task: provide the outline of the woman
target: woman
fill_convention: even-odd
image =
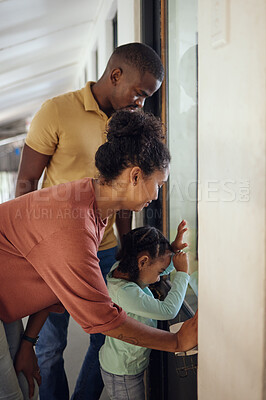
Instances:
[[[110,122],[107,135],[107,142],[98,149],[95,159],[100,175],[98,180],[87,178],[33,192],[0,205],[0,280],[1,284],[0,297],[0,337],[0,354],[5,356],[9,363],[8,372],[0,360],[0,398],[15,393],[10,399],[26,398],[26,394],[21,394],[8,349],[3,323],[8,324],[27,315],[31,315],[15,361],[16,373],[23,371],[29,384],[29,394],[33,396],[34,388],[33,376],[40,384],[40,379],[33,348],[37,335],[49,312],[67,309],[72,316],[87,333],[102,333],[136,345],[167,351],[183,351],[196,346],[196,317],[186,323],[177,335],[146,326],[131,318],[118,306],[112,303],[98,265],[97,251],[108,217],[119,210],[125,209],[139,211],[158,197],[158,189],[168,180],[170,156],[168,150],[161,140],[163,136],[161,124],[155,117],[140,112],[120,111],[115,114]],[[18,331],[17,323],[12,332]]]

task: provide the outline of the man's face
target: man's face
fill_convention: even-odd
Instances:
[[[116,79],[112,81],[113,90],[110,99],[112,106],[115,111],[122,109],[127,109],[134,110],[139,109],[143,107],[146,99],[151,96],[158,90],[162,83],[154,77],[151,73],[147,72],[142,74],[137,70],[127,66],[120,74],[120,76],[118,72]]]

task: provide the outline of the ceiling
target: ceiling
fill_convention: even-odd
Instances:
[[[0,136],[4,137],[20,133],[25,119],[33,114],[40,106],[44,100],[72,89],[80,68],[80,61],[85,50],[87,41],[101,4],[101,0],[0,0]]]

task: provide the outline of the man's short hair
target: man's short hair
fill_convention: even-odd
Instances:
[[[149,46],[142,43],[135,42],[119,46],[113,52],[112,56],[117,56],[122,59],[126,63],[135,68],[142,73],[148,72],[152,74],[156,79],[162,82],[164,77],[164,69],[160,58],[156,52]]]

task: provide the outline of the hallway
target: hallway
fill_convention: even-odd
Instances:
[[[71,395],[73,392],[78,375],[80,369],[88,347],[89,341],[89,335],[85,333],[77,323],[70,317],[69,331],[68,340],[68,344],[64,354],[65,356],[65,368],[67,375],[69,384],[69,388]],[[100,399],[101,400],[110,400],[104,389]]]

